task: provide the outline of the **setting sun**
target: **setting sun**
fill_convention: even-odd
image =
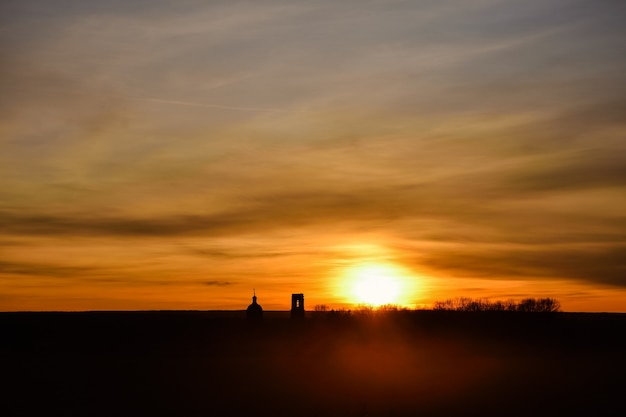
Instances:
[[[415,303],[415,279],[406,271],[402,268],[391,264],[371,263],[352,265],[345,270],[345,286],[346,292],[355,303],[370,305],[376,307],[387,304],[393,304],[401,306],[407,306]]]

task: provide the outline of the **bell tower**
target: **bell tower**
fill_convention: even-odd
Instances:
[[[304,294],[300,293],[301,294],[292,294],[291,318],[294,319],[304,318],[305,311],[304,308]]]

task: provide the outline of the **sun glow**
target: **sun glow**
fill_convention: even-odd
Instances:
[[[404,269],[396,265],[379,263],[363,263],[348,267],[344,273],[344,277],[345,294],[349,296],[352,301],[358,304],[364,304],[376,307],[388,304],[392,304],[405,307],[415,304],[416,280]]]

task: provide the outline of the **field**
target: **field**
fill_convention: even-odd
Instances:
[[[264,321],[256,326],[245,321],[243,312],[196,312],[181,312],[0,313],[0,352],[2,359],[2,416],[62,415],[67,416],[232,416],[249,415],[272,416],[502,416],[625,415],[626,343],[621,340],[626,330],[626,315],[567,313],[548,314],[470,313],[421,311],[341,316],[325,313],[309,313],[304,321],[291,320],[286,312],[266,312]]]

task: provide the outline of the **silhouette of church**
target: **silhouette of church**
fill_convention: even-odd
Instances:
[[[252,303],[247,307],[246,314],[247,319],[251,321],[258,321],[262,320],[263,316],[263,308],[257,302],[256,292],[254,289],[254,293],[252,299]]]
[[[291,317],[293,319],[297,319],[304,318],[305,313],[304,306],[304,294],[300,293],[301,294],[292,294],[292,298]]]

